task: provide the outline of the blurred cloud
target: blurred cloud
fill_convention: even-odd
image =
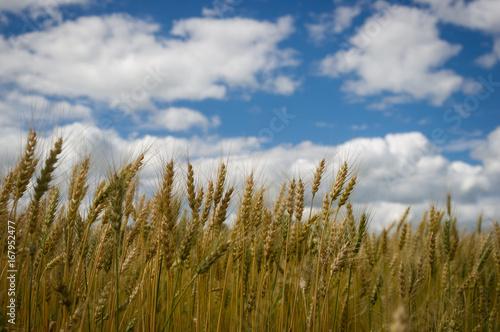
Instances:
[[[204,180],[212,174],[221,160],[228,161],[229,168],[228,173],[230,185],[242,185],[244,177],[253,171],[258,176],[259,184],[266,185],[271,193],[275,193],[281,181],[299,176],[310,183],[316,164],[324,157],[329,158],[330,170],[325,174],[323,192],[329,184],[334,174],[332,167],[336,169],[340,160],[347,158],[355,163],[356,169],[359,173],[358,182],[353,199],[355,205],[373,210],[372,226],[377,230],[389,223],[410,204],[414,207],[416,221],[422,216],[418,215],[431,203],[443,202],[447,192],[451,191],[454,201],[459,209],[464,212],[459,222],[465,225],[475,222],[479,213],[484,212],[485,220],[496,217],[500,211],[497,203],[500,198],[500,149],[497,144],[500,139],[500,126],[480,142],[476,139],[470,155],[479,161],[479,166],[460,161],[450,161],[442,155],[423,134],[416,132],[389,134],[383,137],[357,138],[340,145],[321,145],[305,141],[295,145],[285,144],[266,149],[261,148],[256,137],[221,138],[217,136],[183,138],[146,136],[139,138],[123,138],[113,130],[101,130],[92,125],[74,123],[57,129],[55,134],[64,136],[67,142],[62,163],[68,163],[61,168],[71,170],[71,164],[87,153],[91,152],[100,168],[95,170],[97,174],[104,174],[112,161],[119,161],[149,147],[147,157],[148,163],[142,173],[143,185],[147,188],[157,183],[157,175],[164,161],[174,157],[180,164],[188,156],[196,166],[198,176]],[[8,129],[0,138],[0,157],[3,173],[14,155],[21,149],[22,141],[19,131]],[[52,140],[47,135],[45,146]]]
[[[493,48],[492,52],[486,54],[481,56],[476,59],[476,63],[481,66],[485,68],[490,69],[500,60],[500,37],[496,37],[493,44]],[[500,13],[499,15],[499,21],[500,19]]]
[[[500,13],[500,2],[493,0],[475,0],[471,1],[457,0],[414,0],[417,2],[429,5],[432,12],[435,15],[444,22],[453,24],[490,33],[500,33],[500,21],[499,17]]]
[[[86,4],[92,2],[92,0],[50,0],[46,1],[34,0],[2,0],[0,3],[0,11],[8,11],[18,13],[24,10],[29,9],[52,8],[56,8],[60,6],[74,4]]]
[[[43,29],[52,25],[61,23],[63,20],[63,16],[60,10],[60,7],[71,5],[77,5],[81,6],[90,4],[94,0],[11,0],[0,0],[0,23],[5,24],[9,23],[9,18],[4,14],[8,13],[17,15],[22,17],[24,23],[23,28],[23,32],[32,31]]]
[[[51,100],[39,95],[32,95],[24,94],[18,91],[14,90],[0,96],[0,123],[4,126],[16,126],[22,123],[30,123],[30,121],[35,121],[35,123],[46,122],[51,125],[63,121],[73,121],[92,122],[92,109],[77,102],[73,103],[67,101],[55,100]],[[37,109],[41,111],[34,111]]]
[[[353,19],[361,13],[361,6],[355,6],[351,7],[347,6],[339,6],[331,13],[322,13],[316,17],[317,23],[311,24],[306,24],[309,36],[314,42],[319,43],[326,39],[329,35],[338,34],[351,27]]]

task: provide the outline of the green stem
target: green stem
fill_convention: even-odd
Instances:
[[[281,248],[277,258],[277,265],[274,277],[273,286],[271,290],[271,295],[270,297],[272,301],[275,287],[276,286],[277,276],[279,268],[279,263],[281,256]],[[270,303],[266,316],[265,325],[266,326],[268,326],[268,321],[271,308],[272,307]]]
[[[310,328],[313,329],[314,321],[317,299],[319,284],[320,267],[321,259],[321,255],[323,248],[323,243],[326,229],[329,223],[330,212],[332,204],[333,204],[333,200],[330,200],[328,209],[327,214],[323,220],[323,226],[317,256],[315,285],[314,289],[313,306],[311,316],[311,324]],[[335,222],[338,216],[339,208],[337,208],[336,211],[335,216],[332,222]]]
[[[177,272],[176,280],[175,281],[173,293],[172,300],[170,307],[172,308],[174,303],[176,291],[177,291],[177,288],[180,277],[182,274],[183,266],[183,262],[181,262],[179,268]],[[170,324],[169,322],[167,330],[170,330]]]
[[[333,324],[335,330],[336,329],[336,325],[337,313],[338,300],[340,289],[339,290],[340,284],[341,279],[339,275],[338,284],[337,282],[336,298],[335,303],[334,316],[334,320]]]
[[[198,275],[199,274],[195,274],[185,287],[175,302],[174,305],[171,309],[166,322],[165,323],[161,331],[163,332],[169,323],[175,310],[177,306],[189,287],[191,285]]]
[[[353,264],[352,262],[350,267],[349,274],[348,284],[347,293],[347,298],[349,298],[350,286],[351,282],[352,270]],[[347,331],[348,325],[349,324],[346,324],[345,331]],[[348,315],[348,305],[346,311]]]

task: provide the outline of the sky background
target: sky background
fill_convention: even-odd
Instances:
[[[410,217],[417,222],[430,203],[444,203],[447,191],[452,193],[461,224],[470,228],[481,212],[488,227],[500,212],[500,0],[331,1],[257,0],[176,1],[0,0],[0,169],[4,172],[16,160],[30,121],[45,129],[41,140],[48,147],[56,134],[67,136],[67,148],[62,162],[70,165],[90,151],[103,164],[154,144],[152,159],[189,158],[194,161],[200,174],[212,174],[222,157],[230,159],[232,180],[237,183],[254,169],[263,183],[269,186],[291,177],[309,178],[320,159],[328,157],[331,176],[343,157],[357,162],[360,178],[353,203],[372,210],[372,228],[379,229],[401,216],[408,205],[412,206]],[[145,184],[153,183],[159,169],[144,170]]]

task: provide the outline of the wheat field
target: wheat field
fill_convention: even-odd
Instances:
[[[500,227],[495,220],[493,230],[483,230],[479,216],[476,230],[459,230],[450,195],[443,207],[431,205],[420,220],[408,220],[409,207],[405,214],[381,232],[370,232],[370,213],[354,210],[350,201],[358,179],[353,166],[345,162],[330,168],[324,160],[318,163],[311,181],[295,178],[285,181],[278,195],[272,195],[250,175],[239,186],[229,187],[227,179],[227,164],[220,163],[217,176],[204,182],[196,181],[193,166],[169,161],[164,164],[155,193],[141,193],[138,188],[141,169],[146,161],[143,153],[95,185],[89,179],[93,166],[87,156],[73,167],[67,191],[58,187],[53,179],[63,147],[63,140],[58,138],[50,151],[37,151],[37,133],[31,130],[20,159],[1,180],[0,206],[1,272],[1,294],[0,329],[33,331],[500,331]],[[226,225],[230,211],[235,213],[234,224]],[[325,181],[325,172],[333,172],[333,181]],[[313,202],[323,202],[316,209]]]

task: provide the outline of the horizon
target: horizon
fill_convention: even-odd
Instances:
[[[220,158],[234,162],[234,182],[242,185],[244,175],[254,170],[262,172],[262,183],[280,182],[284,178],[310,177],[319,161],[326,156],[336,171],[343,158],[359,159],[360,180],[353,197],[353,206],[373,211],[372,229],[379,230],[401,217],[408,206],[412,206],[409,218],[416,223],[431,202],[446,202],[446,193],[451,192],[460,226],[473,230],[480,214],[486,229],[500,214],[500,116],[500,2],[484,0],[464,1],[444,0],[325,2],[242,0],[195,1],[185,4],[142,2],[107,2],[100,4],[90,0],[28,1],[0,1],[0,147],[0,170],[4,173],[23,146],[29,123],[42,124],[45,147],[59,134],[65,135],[64,172],[69,173],[75,160],[94,150],[99,168],[96,173],[104,173],[106,161],[120,161],[156,141],[160,158],[190,158],[197,166],[197,173],[212,174]],[[156,177],[155,166],[143,173],[146,184]]]

